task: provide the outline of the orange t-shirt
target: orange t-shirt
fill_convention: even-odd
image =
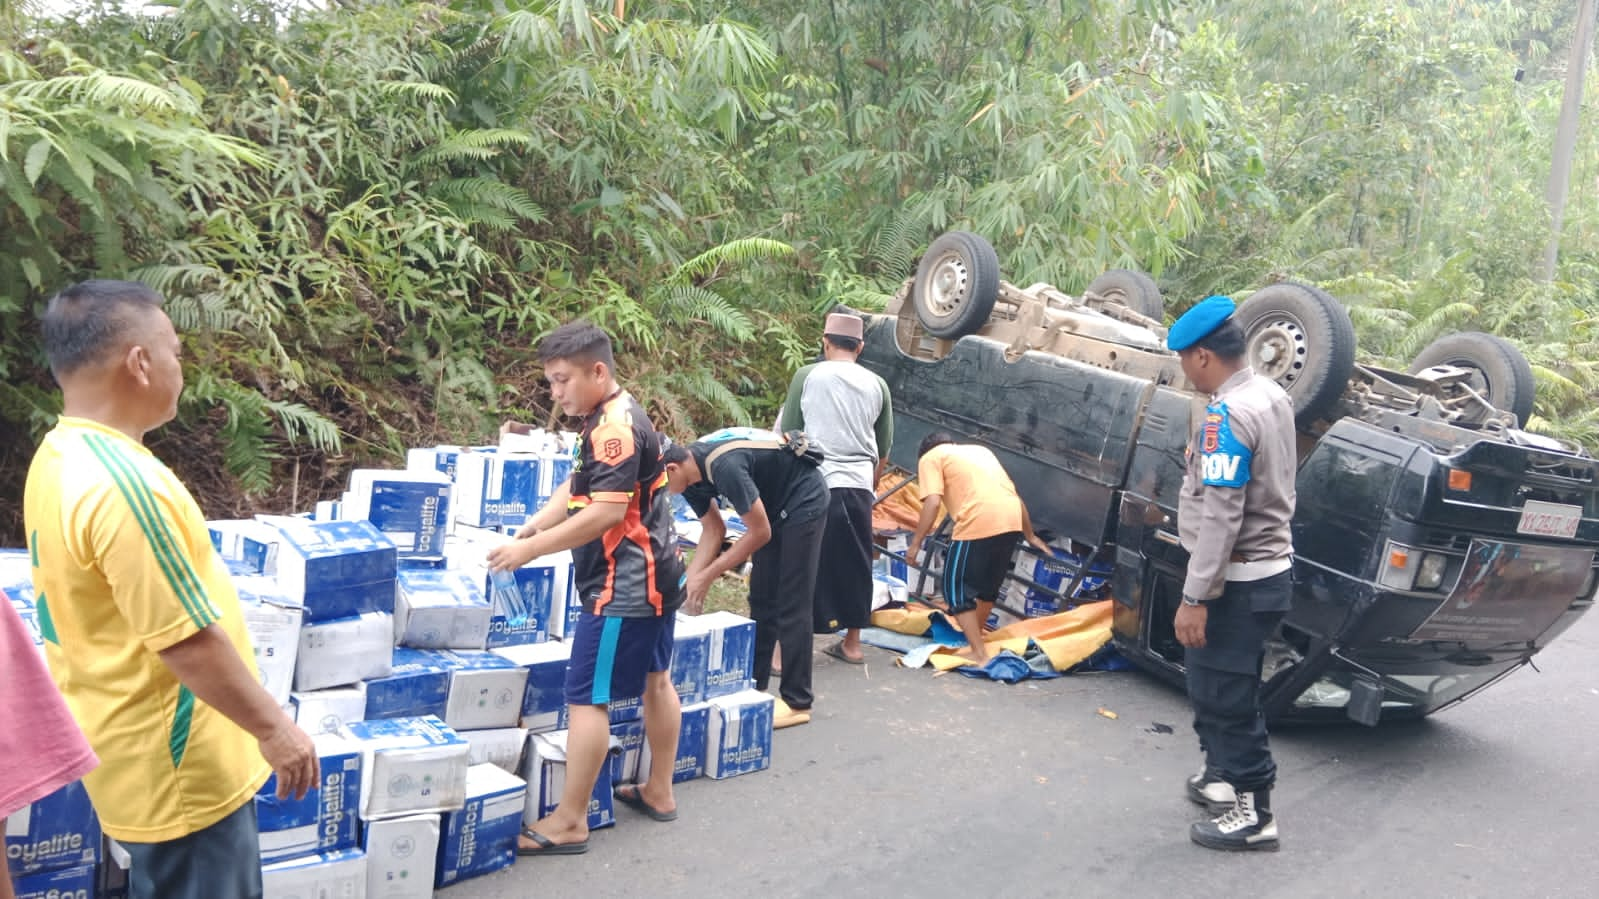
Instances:
[[[921,457],[918,467],[918,479],[923,496],[941,495],[945,510],[955,519],[953,538],[957,540],[974,540],[1022,530],[1022,506],[1013,482],[993,452],[982,446],[966,444],[941,444]]]

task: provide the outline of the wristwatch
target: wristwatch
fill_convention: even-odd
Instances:
[[[1194,607],[1202,606],[1205,604],[1203,601],[1192,598],[1184,594],[1181,601],[1182,605]]]

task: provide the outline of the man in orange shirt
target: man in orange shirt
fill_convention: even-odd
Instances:
[[[945,432],[933,432],[924,439],[919,448],[918,480],[924,498],[921,515],[910,544],[910,557],[914,559],[940,516],[941,505],[954,520],[953,539],[945,559],[942,589],[950,611],[969,643],[968,649],[960,651],[981,665],[989,658],[981,631],[995,601],[1019,539],[1024,538],[1047,556],[1050,548],[1034,534],[1029,516],[1010,477],[992,451],[982,446],[956,443],[953,436]]]

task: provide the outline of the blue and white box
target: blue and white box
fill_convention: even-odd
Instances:
[[[478,527],[497,527],[523,524],[538,508],[541,460],[538,454],[476,451],[459,455],[456,460],[455,493],[456,519],[465,524]]]
[[[542,509],[550,500],[556,490],[569,480],[574,464],[570,453],[548,452],[541,455],[540,482],[537,509]]]
[[[526,804],[527,785],[524,780],[490,763],[471,766],[467,775],[466,798],[463,809],[443,814],[435,886],[441,888],[460,881],[481,876],[512,865]]]
[[[610,756],[609,761],[613,783],[618,784],[640,782],[644,779],[640,775],[640,760],[645,740],[644,724],[641,719],[612,724],[610,730],[613,743],[621,749]]]
[[[44,871],[97,864],[102,840],[100,824],[85,789],[80,780],[67,785],[19,810],[4,820],[4,846],[12,875],[29,875]]]
[[[568,640],[575,634],[575,629],[583,608],[579,596],[575,568],[568,552],[564,576],[565,584],[561,583],[561,573],[559,569],[552,605],[550,635],[551,639]]]
[[[436,814],[420,814],[368,822],[363,830],[363,848],[367,857],[367,881],[365,899],[432,899],[440,835],[440,816]]]
[[[685,631],[680,620],[674,623],[675,637],[670,670],[671,679],[682,704],[687,705],[702,702],[707,698],[706,693],[711,637],[709,632],[692,629]]]
[[[394,625],[391,614],[371,612],[359,616],[304,624],[300,632],[300,642],[295,672],[294,689],[302,692],[352,684],[371,678],[385,677],[391,673],[392,667]]]
[[[403,569],[398,572],[398,589],[395,624],[397,644],[422,649],[485,649],[490,629],[491,609],[482,584],[477,578],[459,570]]]
[[[449,672],[449,692],[445,722],[455,730],[470,730],[515,727],[521,715],[528,678],[526,670],[495,653],[484,651],[438,651],[431,653],[437,664]]]
[[[498,648],[495,653],[527,670],[527,682],[521,714],[520,724],[536,734],[565,728],[564,715],[566,710],[565,683],[571,648],[569,644],[554,642]]]
[[[527,798],[523,822],[529,827],[553,812],[558,805],[565,782],[567,730],[530,736],[526,770]],[[611,766],[603,763],[589,802],[588,821],[591,830],[612,826],[615,822]],[[613,739],[611,753],[620,750]]]
[[[429,448],[412,448],[407,451],[407,471],[432,471],[444,474],[453,482],[456,477],[458,457],[474,448],[449,445],[441,445]],[[486,452],[495,452],[495,447],[481,447],[476,449]]]
[[[239,598],[242,612],[251,643],[260,683],[280,706],[288,703],[295,676],[303,614],[303,609],[284,595],[273,578],[260,575],[231,577]]]
[[[469,761],[471,765],[489,764],[497,766],[509,774],[516,775],[523,769],[522,763],[528,735],[528,729],[521,727],[466,731],[461,734],[471,745]]]
[[[254,519],[208,521],[207,525],[213,545],[225,561],[247,566],[251,573],[275,575],[281,535],[275,528]]]
[[[361,899],[366,896],[367,880],[367,857],[361,849],[346,849],[337,851],[298,857],[265,865],[262,869],[263,896],[267,899],[312,899]]]
[[[753,673],[755,626],[752,620],[725,610],[696,616],[679,615],[676,625],[677,635],[707,634],[709,639],[706,655],[707,670],[705,688],[705,699],[724,696],[750,688],[753,684]]]
[[[400,558],[442,558],[445,538],[450,524],[451,479],[442,472],[356,469],[351,474],[348,498],[341,503],[340,516],[345,520],[369,522],[393,543]]]
[[[281,800],[276,797],[278,782],[276,773],[270,777],[254,798],[258,823],[261,858],[266,863],[311,853],[335,851],[357,847],[360,824],[358,816],[362,778],[360,748],[352,742],[338,736],[323,734],[314,738],[320,762],[321,780],[299,800],[291,796]]]
[[[34,593],[29,583],[24,590],[21,585],[0,588],[0,601],[8,601],[21,619],[42,658],[44,652],[44,643],[36,608],[32,598]]]
[[[357,741],[361,747],[363,764],[361,816],[368,820],[416,813],[449,811],[461,808],[465,798],[465,783],[470,747],[467,741],[437,718],[430,717],[360,722],[347,725],[342,735]]]
[[[338,733],[345,724],[365,720],[367,698],[364,684],[313,691],[291,693],[291,703],[296,723],[310,735]]]
[[[774,697],[752,689],[709,700],[709,715],[706,736],[706,775],[714,779],[723,779],[766,769],[770,766],[773,728]]]
[[[15,877],[14,883],[17,899],[91,899],[96,896],[96,869],[92,864]]]
[[[552,619],[556,611],[556,598],[564,594],[571,569],[569,552],[562,552],[536,560],[508,574],[514,578],[514,588],[508,583],[505,588],[497,589],[493,577],[485,572],[485,588],[491,600],[492,611],[487,648],[544,642],[549,639]]]
[[[706,767],[707,732],[711,707],[704,703],[683,706],[679,737],[673,771],[673,783],[679,783],[699,778],[704,775]],[[640,749],[638,776],[641,781],[647,780],[652,761],[652,755],[647,738]]]
[[[367,680],[360,685],[365,697],[364,720],[422,717],[432,715],[442,718],[447,708],[450,688],[450,674],[435,652],[400,647],[393,650],[393,669],[388,676]]]
[[[394,543],[367,521],[314,522],[292,518],[274,517],[266,519],[282,533],[276,577],[286,596],[304,605],[306,622],[316,622],[373,612],[394,613],[397,555]]]
[[[892,603],[898,603],[902,605],[909,600],[907,583],[902,579],[886,574],[874,573],[873,580],[873,597],[871,603],[871,609],[875,611]]]

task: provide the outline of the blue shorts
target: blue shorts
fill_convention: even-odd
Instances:
[[[586,610],[581,613],[575,628],[565,686],[565,699],[571,705],[601,705],[642,696],[647,674],[669,671],[675,636],[675,613],[641,619],[594,615]]]

